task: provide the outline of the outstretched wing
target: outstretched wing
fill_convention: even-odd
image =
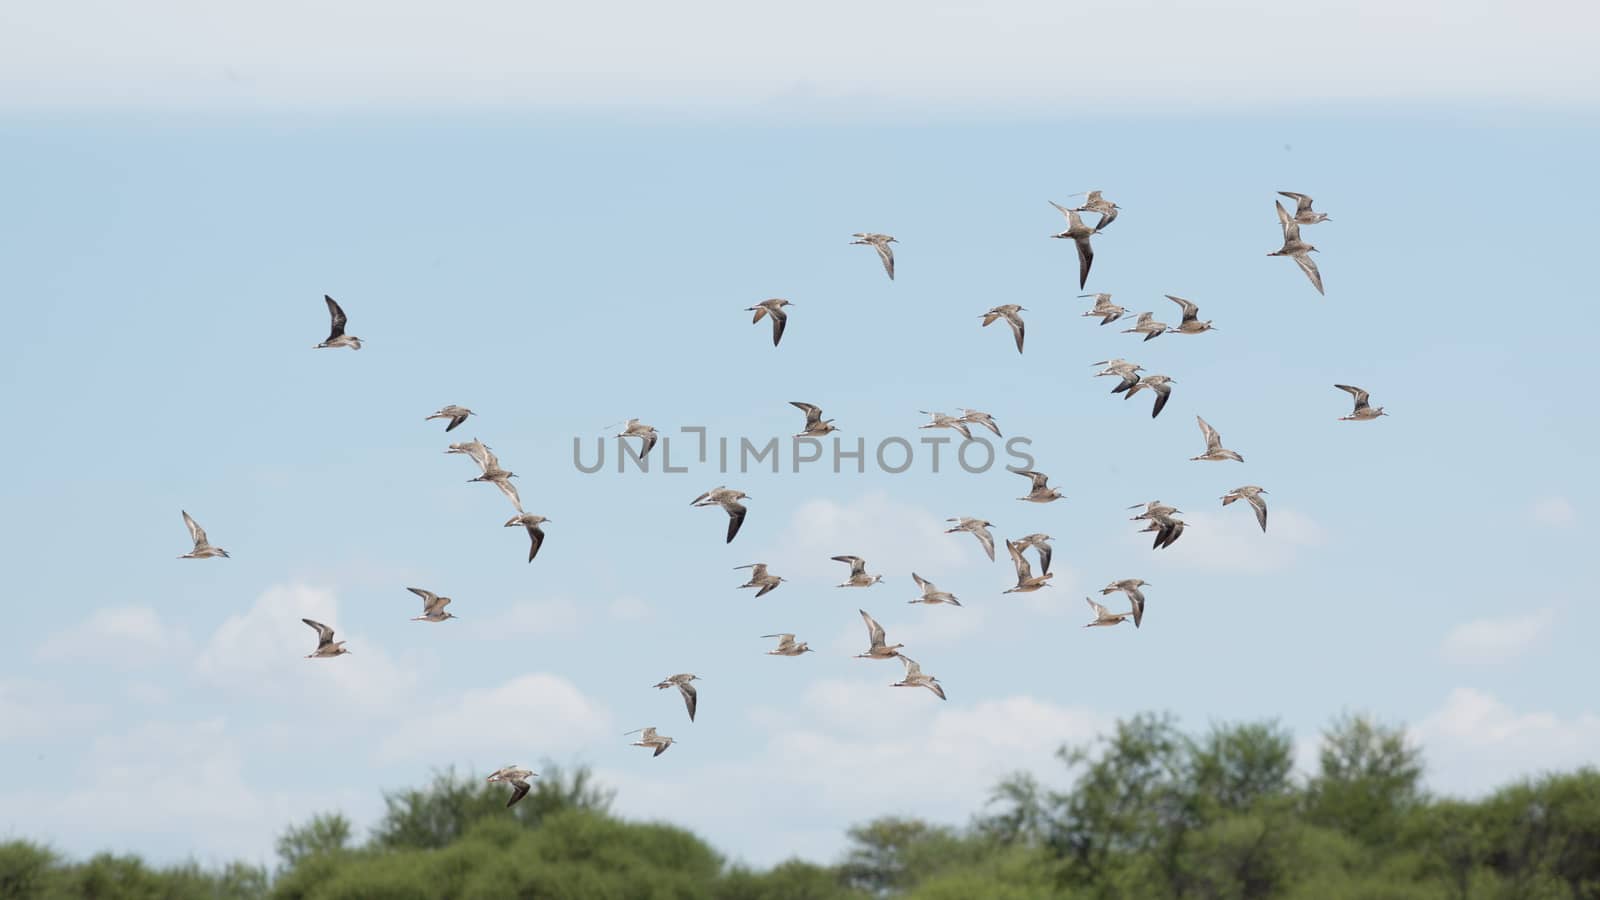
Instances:
[[[1322,278],[1315,261],[1311,259],[1307,252],[1293,254],[1293,259],[1306,275],[1319,294],[1325,295]]]
[[[347,316],[337,302],[330,295],[325,295],[325,301],[329,311],[331,320],[331,329],[329,337],[330,341],[344,335],[347,322]]]
[[[319,648],[332,642],[334,630],[323,624],[307,618],[302,618],[303,622],[314,629],[318,633],[319,639]]]
[[[689,717],[693,721],[695,717],[697,705],[697,693],[693,685],[686,681],[678,683],[678,687],[684,699]]]
[[[864,621],[868,629],[869,635],[869,643],[874,646],[885,644],[885,632],[881,625],[866,612],[863,610],[858,610]]]
[[[194,545],[197,549],[207,545],[207,537],[205,532],[191,516],[186,511],[182,511],[183,519],[190,534]]]

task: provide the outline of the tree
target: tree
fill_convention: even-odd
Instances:
[[[1384,726],[1362,715],[1343,715],[1323,734],[1319,771],[1307,784],[1306,813],[1310,821],[1343,831],[1369,846],[1385,846],[1398,839],[1403,818],[1422,803],[1421,780],[1423,772],[1420,750],[1410,743],[1403,728]]]
[[[283,868],[292,869],[309,856],[318,854],[342,852],[348,849],[352,833],[350,822],[341,813],[317,815],[304,826],[291,826],[277,840],[276,849]]]

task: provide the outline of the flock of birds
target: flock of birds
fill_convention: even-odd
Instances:
[[[544,542],[547,517],[527,512],[512,480],[517,474],[503,468],[490,447],[475,439],[448,445],[446,453],[467,455],[480,471],[469,483],[492,482],[517,510],[504,527],[523,527],[530,540],[528,562],[535,560]],[[1077,208],[1050,203],[1067,218],[1067,228],[1051,237],[1074,241],[1079,262],[1080,290],[1085,288],[1094,257],[1092,240],[1117,218],[1121,207],[1092,190]],[[1329,220],[1304,193],[1278,192],[1296,203],[1293,215],[1275,200],[1284,246],[1268,255],[1292,257],[1321,295],[1322,276],[1308,254],[1318,249],[1301,238],[1300,228]],[[1037,533],[1003,541],[1018,580],[1003,593],[1030,593],[1050,585],[1053,550],[1050,535]],[[867,631],[868,647],[855,658],[901,661],[904,675],[893,687],[923,687],[944,701],[944,685],[903,652],[904,643],[889,644],[883,627],[865,609],[858,610]],[[1095,363],[1104,367],[1096,376],[1117,376],[1118,382],[1110,391],[1127,399],[1147,389],[1155,397],[1151,417],[1158,416],[1170,397],[1175,380],[1165,374],[1144,374],[1140,365],[1118,358]],[[1109,583],[1100,595],[1123,594],[1130,609],[1115,613],[1091,597],[1085,598],[1095,618],[1083,627],[1110,627],[1128,620],[1140,628],[1146,607],[1144,579],[1126,578]],[[1154,534],[1153,550],[1169,547],[1181,537],[1186,527],[1178,509],[1154,499],[1128,508],[1142,510],[1130,520],[1145,523],[1141,533]],[[1127,333],[1142,334],[1145,342],[1166,333],[1199,334],[1216,330],[1211,321],[1198,319],[1199,306],[1185,298],[1167,295],[1183,312],[1176,327],[1154,320],[1153,312],[1141,312]],[[733,542],[747,516],[746,493],[721,485],[693,499],[692,507],[720,507],[728,516],[725,542]],[[960,417],[924,410],[931,420],[919,428],[952,430],[971,440],[974,425],[1001,437],[1000,425],[986,412],[962,408]],[[330,334],[315,349],[362,348],[362,339],[346,333],[347,315],[333,297],[324,295],[331,321]],[[972,534],[992,563],[997,557],[991,522],[976,517],[952,517],[947,532]],[[745,310],[754,312],[753,323],[770,318],[774,347],[781,342],[788,320],[789,300],[773,297]],[[1206,448],[1192,461],[1245,461],[1240,453],[1224,446],[1221,434],[1200,416],[1196,417]],[[351,653],[330,626],[305,617],[302,621],[317,633],[317,646],[306,658],[327,659]],[[831,557],[850,568],[839,588],[870,588],[884,581],[881,574],[868,573],[868,560],[854,554]],[[1263,533],[1269,521],[1264,487],[1244,484],[1221,497],[1223,507],[1241,499],[1251,506]],[[447,609],[452,599],[422,588],[408,587],[422,602],[422,613],[411,620],[438,623],[457,617]],[[534,771],[510,765],[488,776],[488,782],[511,785],[508,807],[528,794]],[[1002,320],[1012,329],[1019,354],[1024,348],[1023,306],[1007,303],[982,314],[983,327]],[[182,514],[194,547],[183,559],[228,558],[228,551],[211,544],[204,529],[184,510]],[[1044,472],[1012,470],[1030,480],[1030,490],[1017,500],[1047,504],[1065,498]],[[794,401],[793,405],[806,415],[799,437],[819,438],[838,429],[816,404]],[[863,231],[850,243],[874,247],[890,280],[895,275],[894,236]],[[696,673],[677,673],[655,684],[656,689],[677,688],[692,722],[697,709]],[[759,598],[777,589],[786,579],[772,573],[764,561],[737,567],[751,572],[743,588],[754,588]],[[1370,421],[1386,414],[1382,407],[1371,406],[1368,392],[1352,385],[1336,384],[1354,398],[1354,409],[1340,421]],[[615,437],[640,439],[638,459],[645,459],[660,437],[654,427],[629,418]],[[913,571],[919,595],[911,604],[962,606],[959,599]],[[1083,314],[1107,325],[1129,313],[1106,293],[1094,293],[1094,306]],[[625,733],[639,735],[633,746],[648,748],[658,757],[676,741],[650,726]],[[779,642],[767,655],[797,657],[814,651],[790,632],[761,636]],[[469,408],[449,404],[424,419],[446,421],[445,433],[453,431],[475,414]],[[1093,228],[1083,223],[1082,212],[1100,216]],[[1039,565],[1038,575],[1025,554],[1031,550]]]

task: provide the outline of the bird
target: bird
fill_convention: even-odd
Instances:
[[[1053,238],[1074,240],[1076,247],[1080,265],[1080,291],[1085,287],[1093,259],[1093,251],[1090,239],[1097,229],[1091,229],[1084,224],[1076,211],[1051,201],[1050,204],[1068,218],[1068,229],[1050,236]],[[1100,224],[1105,224],[1104,218]]]
[[[757,563],[736,567],[735,570],[748,568],[752,570],[749,580],[739,588],[748,588],[755,587],[759,589],[755,595],[758,598],[772,591],[781,583],[786,580],[781,577],[769,574],[767,564],[763,563]]]
[[[702,680],[696,675],[688,673],[680,673],[669,676],[653,686],[659,689],[666,689],[672,687],[677,687],[683,697],[690,720],[694,721],[697,704],[697,693],[691,682],[695,680]]]
[[[352,652],[345,647],[345,641],[333,641],[334,630],[326,625],[303,617],[302,621],[318,633],[319,642],[315,651],[305,658],[329,658]]]
[[[1103,596],[1119,591],[1127,596],[1131,605],[1131,612],[1136,629],[1140,626],[1145,605],[1145,598],[1140,588],[1148,584],[1141,579],[1134,578],[1120,580],[1111,583],[1105,588],[1100,591]]]
[[[1296,201],[1296,210],[1292,218],[1299,225],[1310,225],[1330,220],[1326,214],[1312,209],[1313,200],[1310,196],[1296,192],[1278,191],[1280,195]]]
[[[448,433],[466,421],[469,416],[474,415],[473,411],[467,408],[452,404],[444,407],[426,418],[424,421],[441,418],[450,420],[445,430]]]
[[[795,305],[788,300],[779,298],[772,298],[761,302],[745,310],[755,312],[751,323],[757,323],[765,316],[770,316],[772,324],[773,340],[773,346],[778,346],[786,326],[787,314],[782,307]]]
[[[1264,488],[1252,485],[1247,485],[1231,490],[1221,498],[1222,505],[1226,506],[1239,499],[1244,499],[1253,507],[1260,527],[1264,533],[1267,529],[1267,520],[1268,516],[1266,504],[1260,495],[1268,493]]]
[[[1094,376],[1101,377],[1109,375],[1117,376],[1121,381],[1111,389],[1111,393],[1120,393],[1128,390],[1138,383],[1139,379],[1138,373],[1143,367],[1120,358],[1115,358],[1093,364],[1107,367]]]
[[[852,236],[859,239],[852,241],[850,245],[869,245],[874,247],[880,257],[885,270],[890,280],[894,280],[894,258],[892,249],[887,245],[898,242],[894,237],[888,235],[875,233],[856,233]]]
[[[1206,442],[1206,449],[1204,453],[1198,456],[1189,458],[1193,461],[1225,461],[1229,460],[1243,462],[1242,456],[1235,451],[1222,447],[1219,433],[1197,414],[1196,419]]]
[[[1024,470],[1008,469],[1016,474],[1022,475],[1031,479],[1032,485],[1029,495],[1016,499],[1024,501],[1039,503],[1052,502],[1063,497],[1059,489],[1048,487],[1048,475],[1031,470]]]
[[[807,652],[815,652],[804,642],[795,642],[795,634],[789,633],[761,635],[762,638],[779,638],[779,644],[775,649],[767,651],[767,655],[792,656],[799,656]]]
[[[1018,581],[1016,586],[1002,593],[1020,593],[1033,592],[1043,587],[1049,586],[1046,582],[1054,575],[1047,570],[1037,576],[1033,576],[1030,564],[1022,554],[1022,546],[1015,542],[1008,539],[1006,543],[1006,547],[1016,569]]]
[[[518,476],[500,467],[497,456],[487,447],[480,444],[476,452],[466,451],[482,470],[480,476],[470,479],[468,483],[479,482],[494,483],[520,513],[524,512],[517,489],[509,480]]]
[[[669,746],[676,742],[674,738],[658,735],[654,727],[646,727],[642,729],[636,729],[625,734],[641,733],[640,740],[633,742],[631,746],[654,748],[653,758],[659,756],[667,750]]]
[[[729,516],[729,520],[725,543],[730,543],[739,531],[746,516],[747,508],[738,501],[742,499],[747,499],[748,495],[741,491],[729,489],[724,486],[720,486],[702,494],[693,501],[691,506],[702,507],[715,505],[723,508]]]
[[[658,433],[653,426],[643,424],[637,419],[628,419],[622,432],[615,435],[616,438],[637,437],[642,438],[642,448],[638,458],[643,460],[658,441]]]
[[[982,326],[986,327],[999,319],[1003,318],[1012,329],[1018,351],[1022,354],[1025,335],[1025,325],[1018,313],[1027,309],[1016,304],[1005,304],[993,308],[981,316],[982,320]]]
[[[881,625],[869,614],[864,610],[858,610],[868,629],[869,641],[869,647],[866,652],[856,655],[856,658],[885,659],[898,657],[903,644],[886,645],[885,632]]]
[[[1185,523],[1180,520],[1164,517],[1151,518],[1142,532],[1156,532],[1156,537],[1152,545],[1152,549],[1163,549],[1168,547],[1180,537],[1185,527]]]
[[[411,621],[426,621],[436,623],[452,618],[459,618],[453,614],[445,611],[445,607],[452,602],[452,598],[440,596],[428,590],[412,587],[406,589],[421,598],[424,604],[423,615],[411,618]]]
[[[1132,521],[1169,517],[1174,514],[1179,514],[1183,511],[1165,504],[1158,500],[1154,500],[1143,504],[1138,504],[1128,507],[1129,510],[1144,508],[1144,512],[1130,519]]]
[[[193,542],[193,548],[190,552],[179,557],[181,559],[201,559],[219,557],[227,558],[231,555],[224,549],[212,546],[208,541],[206,533],[186,511],[181,511],[183,519]]]
[[[1284,236],[1283,246],[1279,250],[1268,253],[1269,256],[1288,256],[1293,258],[1320,294],[1325,294],[1322,278],[1314,261],[1310,258],[1309,253],[1318,252],[1315,246],[1303,241],[1300,236],[1300,227],[1289,215],[1280,202],[1274,201]]]
[[[1198,305],[1186,299],[1172,295],[1165,295],[1167,299],[1171,300],[1179,305],[1182,310],[1182,319],[1179,325],[1168,330],[1175,333],[1192,334],[1197,334],[1212,330],[1216,330],[1210,320],[1202,321],[1197,320]]]
[[[1003,436],[992,416],[985,412],[963,408],[960,421],[979,425],[989,430],[997,437]]]
[[[1108,293],[1095,293],[1091,294],[1081,294],[1080,297],[1095,297],[1095,304],[1092,309],[1081,314],[1084,317],[1100,317],[1102,326],[1115,321],[1127,313],[1125,308],[1111,302],[1112,295]]]
[[[806,415],[806,421],[803,431],[794,437],[821,437],[838,429],[833,424],[833,419],[822,420],[823,410],[814,404],[795,401],[790,401],[791,405],[803,411]]]
[[[1040,563],[1040,571],[1049,572],[1053,553],[1053,549],[1049,541],[1054,540],[1051,536],[1039,533],[1034,533],[1013,541],[1022,550],[1032,548],[1037,552]]]
[[[1152,409],[1151,418],[1157,417],[1171,396],[1171,384],[1175,383],[1174,379],[1162,374],[1155,374],[1142,377],[1132,384],[1128,386],[1124,395],[1124,399],[1131,399],[1139,390],[1149,388],[1156,396]]]
[[[972,436],[968,427],[968,420],[963,417],[953,417],[941,412],[919,411],[930,416],[932,421],[919,427],[920,429],[937,428],[947,428],[958,431],[965,440],[972,440]]]
[[[868,575],[865,571],[866,561],[861,557],[850,555],[831,556],[832,560],[845,563],[851,565],[851,571],[846,581],[835,587],[870,587],[883,580],[881,575]]]
[[[1092,231],[1098,233],[1114,221],[1119,213],[1120,207],[1116,204],[1103,198],[1101,190],[1088,191],[1084,204],[1074,209],[1078,212],[1093,212],[1099,214],[1101,218]]]
[[[958,607],[963,606],[954,595],[948,592],[938,590],[934,584],[914,572],[911,576],[922,592],[918,598],[907,602],[914,604],[920,603],[931,605],[947,603]]]
[[[944,530],[948,534],[963,531],[972,533],[982,546],[991,562],[995,560],[994,540],[988,529],[993,524],[985,520],[969,517],[949,518],[945,521],[958,523],[955,527]]]
[[[467,455],[482,467],[490,448],[483,444],[476,437],[472,441],[449,444],[445,454],[461,453]]]
[[[545,539],[545,533],[541,526],[550,520],[543,516],[523,513],[509,519],[503,527],[512,527],[521,526],[525,528],[530,539],[530,548],[528,558],[530,564],[539,551]]]
[[[1351,394],[1354,399],[1354,408],[1350,415],[1338,418],[1342,421],[1360,421],[1371,420],[1387,414],[1382,407],[1372,408],[1369,404],[1370,396],[1367,391],[1350,385],[1336,384],[1336,388]]]
[[[318,349],[348,347],[354,350],[361,350],[362,342],[360,338],[345,334],[345,329],[347,322],[347,316],[340,306],[331,296],[325,295],[325,301],[330,314],[331,322],[331,329],[328,338],[313,348]]]
[[[1145,335],[1143,341],[1148,341],[1170,330],[1169,326],[1164,323],[1153,320],[1153,312],[1141,312],[1132,328],[1125,329],[1120,333],[1141,333]]]
[[[487,777],[487,781],[491,783],[499,782],[511,784],[513,792],[505,805],[508,808],[518,802],[530,791],[531,787],[527,780],[531,777],[537,777],[537,773],[513,766],[506,766]]]
[[[891,687],[925,687],[942,700],[947,699],[944,689],[937,678],[923,673],[920,666],[917,662],[902,654],[900,658],[905,667],[905,674],[901,681],[892,684]]]
[[[1095,620],[1083,627],[1110,626],[1119,624],[1133,615],[1132,613],[1123,613],[1113,614],[1104,606],[1096,602],[1092,598],[1086,597],[1086,601],[1097,616]]]

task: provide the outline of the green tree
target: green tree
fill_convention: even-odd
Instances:
[[[1309,821],[1339,830],[1372,847],[1387,846],[1398,838],[1403,820],[1425,801],[1420,785],[1423,772],[1420,750],[1410,743],[1403,728],[1384,726],[1362,715],[1343,715],[1324,733],[1317,774],[1311,778],[1306,790],[1306,813]]]
[[[276,849],[283,868],[292,869],[307,857],[319,854],[343,852],[349,849],[352,832],[350,821],[340,813],[317,815],[304,826],[291,826],[277,840]]]

